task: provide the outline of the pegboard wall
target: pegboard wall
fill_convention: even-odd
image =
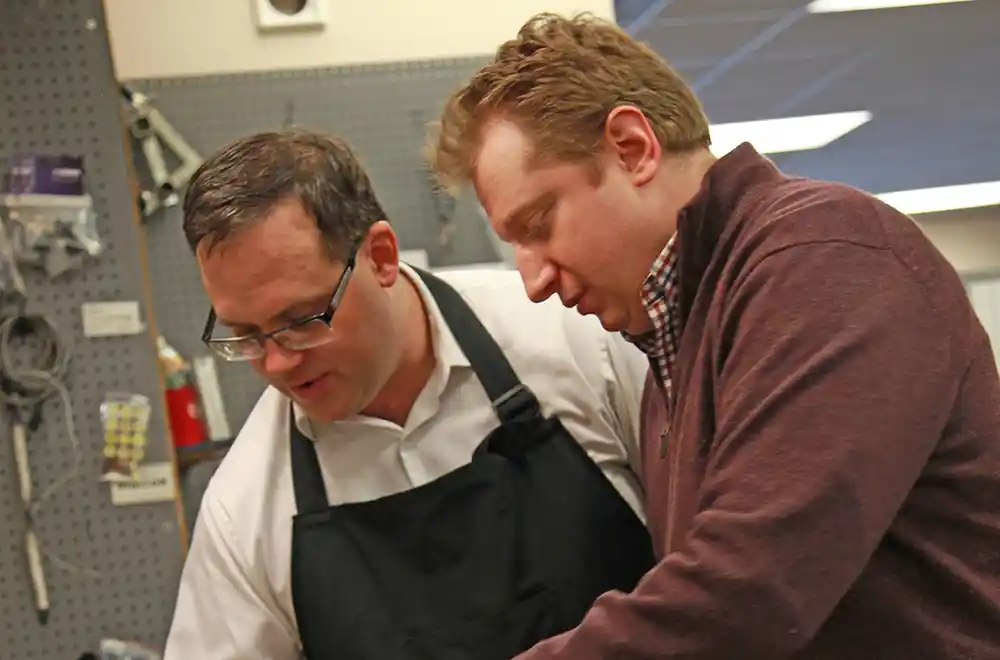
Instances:
[[[347,140],[362,161],[400,239],[401,249],[426,249],[432,267],[498,261],[498,256],[472,197],[457,201],[452,219],[453,234],[447,243],[441,244],[442,213],[423,160],[422,150],[429,122],[436,119],[448,94],[485,62],[483,58],[353,66],[297,71],[239,74],[192,78],[125,81],[131,88],[148,94],[170,123],[204,158],[228,142],[257,131],[279,130],[290,125],[334,134]],[[188,360],[207,352],[199,337],[210,305],[202,287],[197,267],[182,234],[180,209],[174,206],[148,218],[146,225],[154,303],[160,331]],[[218,364],[217,373],[232,433],[238,431],[265,386],[246,363]]]
[[[126,337],[84,338],[80,305],[86,301],[143,301],[140,231],[136,225],[117,88],[113,76],[101,0],[2,0],[0,8],[0,159],[5,168],[12,155],[83,155],[104,253],[80,271],[54,283],[41,274],[24,273],[28,292],[27,312],[49,315],[73,354],[66,381],[83,459],[78,475],[43,504],[34,521],[42,546],[51,605],[49,622],[43,627],[37,618],[25,560],[23,522],[7,421],[0,428],[0,660],[74,660],[87,650],[95,650],[102,637],[132,638],[158,646],[164,642],[173,608],[183,553],[175,502],[117,507],[111,503],[108,484],[99,482],[103,436],[99,408],[107,391],[125,391],[146,395],[153,405],[147,461],[169,460],[162,394],[154,345],[148,332]],[[41,426],[29,436],[29,450],[36,495],[75,464],[60,397],[53,397],[44,405]]]

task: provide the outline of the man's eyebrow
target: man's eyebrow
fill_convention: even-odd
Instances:
[[[555,195],[551,192],[547,192],[523,204],[518,207],[506,217],[502,222],[498,223],[505,233],[516,235],[522,234],[526,229],[533,216],[546,210],[554,204],[555,200]]]

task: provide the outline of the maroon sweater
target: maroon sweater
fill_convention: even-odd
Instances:
[[[786,659],[833,660],[1000,660],[1000,386],[994,355],[954,270],[910,219],[862,192],[841,185],[787,177],[746,144],[714,165],[700,193],[680,215],[678,229],[684,328],[676,364],[674,412],[665,445],[659,440],[667,417],[661,391],[647,385],[642,476],[646,488],[649,523],[660,561],[631,594],[605,594],[578,628],[533,648],[518,660]]]

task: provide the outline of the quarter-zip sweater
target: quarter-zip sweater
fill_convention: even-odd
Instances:
[[[713,164],[700,191],[678,217],[677,254],[682,332],[672,374],[672,406],[652,376],[646,386],[642,477],[646,492],[648,521],[660,561],[632,593],[602,595],[580,626],[521,655],[518,660],[983,660],[1000,658],[1000,385],[994,353],[956,272],[911,219],[868,194],[843,185],[787,176],[746,143]],[[661,454],[660,439],[667,425],[669,441]]]

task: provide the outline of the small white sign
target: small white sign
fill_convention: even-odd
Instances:
[[[140,334],[146,329],[142,319],[139,301],[116,301],[114,302],[96,302],[84,303],[81,307],[83,332],[86,337],[104,337],[134,335]]]
[[[170,501],[175,500],[176,494],[173,465],[169,462],[141,464],[139,468],[136,481],[132,482],[112,483],[110,486],[112,503],[117,506],[122,506]]]

